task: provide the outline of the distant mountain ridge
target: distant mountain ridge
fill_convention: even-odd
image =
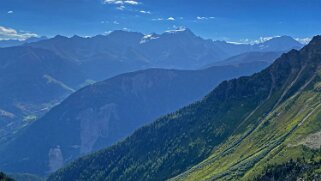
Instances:
[[[122,31],[120,30],[114,31],[107,35],[99,35],[88,38],[84,38],[77,36],[69,38],[62,36],[57,36],[51,39],[28,44],[26,46],[48,49],[63,57],[79,64],[83,72],[86,72],[91,79],[100,80],[122,73],[147,68],[163,68],[186,69],[198,69],[215,62],[221,61],[232,56],[248,52],[271,52],[275,51],[279,52],[286,51],[293,49],[300,49],[303,45],[292,38],[287,36],[276,37],[272,39],[262,43],[252,45],[246,44],[233,44],[222,41],[217,41],[207,40],[197,36],[190,29],[177,29],[179,30],[168,31],[162,34],[155,34],[145,35],[141,33]]]
[[[271,64],[276,59],[284,52],[246,52],[248,53],[244,53],[234,56],[233,56],[222,61],[216,62],[206,66],[205,67],[217,66],[228,65],[236,65],[253,62],[260,62],[266,64],[267,66]]]

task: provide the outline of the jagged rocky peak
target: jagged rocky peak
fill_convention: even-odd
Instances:
[[[108,37],[121,38],[130,37],[128,36],[134,37],[132,36],[137,37],[141,37],[145,36],[143,34],[138,32],[134,32],[122,30],[117,30],[113,31],[107,35]]]
[[[77,39],[75,40],[79,39],[83,39],[83,37],[76,35],[75,35],[70,38],[72,39]]]
[[[320,50],[321,52],[321,35],[316,35],[318,36],[314,36],[308,45],[303,48],[304,51],[315,51],[312,53],[321,53]]]
[[[319,35],[314,37],[313,37],[309,44],[304,47],[299,51],[301,56],[302,56],[301,61],[309,61],[309,64],[316,64],[320,65],[321,63],[321,57],[320,59],[321,53],[321,36]]]
[[[57,35],[53,38],[56,39],[68,39],[68,37],[61,35]]]
[[[284,59],[286,58],[292,61],[293,64],[293,60],[294,57],[299,55],[299,54],[303,56],[300,60],[302,62],[311,60],[312,57],[319,56],[319,55],[321,52],[321,37],[320,35],[316,35],[318,36],[313,37],[311,41],[305,46],[300,50],[291,49],[288,53],[284,53],[284,54],[275,62],[280,62],[280,60],[279,59]],[[321,59],[318,59],[319,62]],[[290,64],[291,62],[291,61],[289,62]],[[281,60],[283,61],[285,60]]]
[[[106,37],[110,40],[114,42],[121,43],[125,43],[123,44],[134,46],[138,44],[144,36],[144,34],[137,32],[133,32],[121,30],[115,30],[107,35]]]

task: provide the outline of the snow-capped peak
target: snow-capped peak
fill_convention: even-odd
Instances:
[[[154,34],[150,34],[146,35],[141,39],[140,44],[142,44],[152,40],[158,39],[160,37],[158,35]]]

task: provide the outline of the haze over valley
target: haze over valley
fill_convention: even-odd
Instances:
[[[9,181],[80,181],[152,180],[257,180],[264,181],[321,180],[321,126],[320,122],[321,102],[320,88],[321,42],[319,22],[321,5],[319,1],[304,2],[299,0],[291,1],[215,1],[183,2],[179,1],[111,0],[32,1],[6,0],[0,3],[0,62],[0,180]]]

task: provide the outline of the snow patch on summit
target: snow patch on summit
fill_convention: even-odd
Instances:
[[[148,42],[152,40],[158,39],[160,37],[155,34],[148,34],[150,35],[145,35],[140,42],[140,44],[142,44]]]

